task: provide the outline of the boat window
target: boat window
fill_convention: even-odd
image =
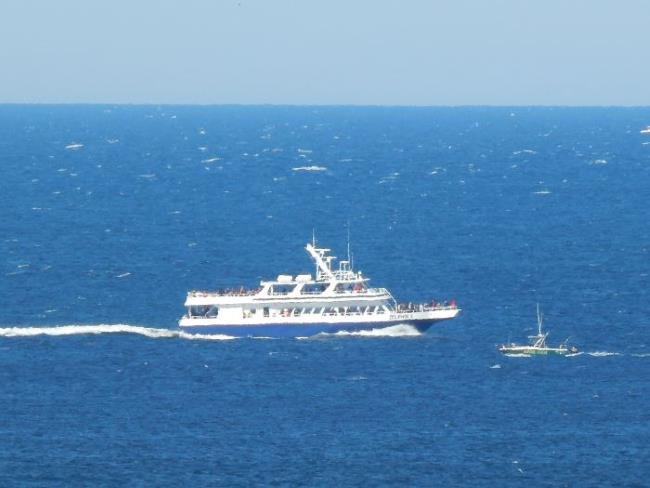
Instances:
[[[206,317],[211,318],[216,318],[218,315],[219,309],[217,306],[213,306],[209,308],[206,313]]]
[[[269,295],[286,295],[292,292],[295,288],[297,284],[273,284],[269,289]]]
[[[191,306],[189,312],[191,317],[205,317],[210,307],[205,305],[201,305],[199,306]]]
[[[301,290],[301,294],[314,295],[323,293],[328,287],[328,283],[310,283],[303,286]]]
[[[290,316],[292,314],[293,310],[293,309],[288,308],[284,308],[283,310],[282,308],[280,315],[284,317]]]
[[[269,307],[264,307],[263,310],[263,316],[265,317],[269,317]]]
[[[351,283],[338,283],[335,288],[335,293],[363,293],[367,291],[367,288],[365,284],[361,282],[353,282]]]
[[[340,283],[336,285],[335,290],[336,293],[351,293],[354,289],[354,284],[352,283]]]

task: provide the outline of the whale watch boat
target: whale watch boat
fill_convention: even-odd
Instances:
[[[434,301],[424,304],[398,303],[387,289],[368,287],[369,280],[359,271],[354,271],[349,258],[338,262],[338,269],[334,267],[335,256],[329,255],[330,249],[318,248],[314,240],[305,247],[315,266],[315,274],[279,275],[275,281],[261,281],[259,288],[251,290],[243,288],[213,291],[189,291],[185,303],[187,313],[181,318],[179,325],[184,332],[203,334],[223,334],[232,336],[295,337],[343,331],[362,331],[400,324],[408,324],[424,332],[435,322],[456,317],[460,312],[455,301],[439,303]]]
[[[560,355],[575,354],[579,352],[576,347],[567,347],[566,341],[557,347],[550,347],[545,343],[549,332],[543,332],[543,317],[537,304],[537,312],[538,334],[533,336],[529,336],[531,343],[528,345],[519,345],[512,343],[499,346],[499,351],[507,355]]]

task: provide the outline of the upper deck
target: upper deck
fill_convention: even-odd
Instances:
[[[343,300],[358,300],[362,302],[382,300],[393,300],[392,296],[386,288],[371,288],[367,286],[369,279],[364,277],[360,271],[353,271],[350,259],[340,261],[338,269],[334,269],[333,264],[337,257],[328,255],[329,249],[315,247],[315,242],[304,246],[314,263],[315,267],[315,277],[310,274],[288,275],[279,275],[276,280],[268,281],[261,281],[259,288],[249,289],[242,287],[231,289],[208,291],[189,291],[185,305],[258,303],[263,302],[294,301],[318,301],[329,300],[337,302]]]
[[[289,302],[298,301],[311,302],[332,301],[337,302],[342,300],[347,301],[353,300],[363,302],[381,300],[392,300],[392,296],[386,288],[352,288],[348,289],[340,287],[341,283],[328,283],[327,288],[321,291],[313,291],[302,286],[297,286],[293,289],[276,288],[272,285],[276,282],[270,282],[257,289],[251,290],[242,288],[234,290],[198,291],[189,291],[185,305],[261,303],[262,302],[268,303],[285,301]]]

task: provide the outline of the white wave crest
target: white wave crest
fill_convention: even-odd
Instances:
[[[592,352],[588,352],[587,354],[594,357],[601,357],[616,356],[620,356],[623,354],[616,352],[599,351],[596,351]]]
[[[16,327],[0,328],[0,337],[14,338],[19,337],[52,336],[87,335],[110,334],[134,334],[156,339],[161,338],[177,338],[189,340],[226,340],[235,339],[234,337],[225,335],[191,334],[181,331],[169,329],[157,328],[152,328],[122,324],[100,324],[96,325],[66,325],[50,327]]]
[[[415,337],[423,335],[416,328],[408,324],[398,324],[396,325],[390,326],[383,328],[378,328],[369,330],[353,331],[341,331],[334,333],[321,333],[314,337],[330,336],[335,337],[347,336],[356,337]]]
[[[307,172],[317,172],[326,171],[328,167],[313,165],[311,166],[305,166],[295,167],[291,169],[296,172],[302,171]]]

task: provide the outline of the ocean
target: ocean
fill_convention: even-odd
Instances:
[[[650,320],[648,294],[650,263],[650,136],[639,132],[650,123],[649,108],[375,107],[0,105],[0,485],[5,486],[173,486],[184,483],[202,486],[647,486],[650,478]],[[332,334],[299,339],[191,338],[175,330],[187,290],[257,285],[261,279],[313,271],[303,245],[313,237],[340,257],[347,252],[348,228],[355,267],[402,301],[456,300],[463,313],[456,319],[437,324],[423,335],[404,325],[362,334]],[[495,349],[500,342],[523,341],[536,332],[535,307],[539,302],[552,345],[568,339],[583,352],[573,357],[503,357]]]

